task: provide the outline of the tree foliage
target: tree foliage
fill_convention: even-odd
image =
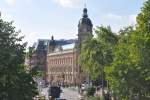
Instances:
[[[148,35],[144,35],[144,33],[140,35],[137,35],[139,34],[135,32],[129,37],[128,42],[123,42],[118,44],[115,49],[114,52],[114,60],[111,65],[111,66],[106,68],[105,70],[107,77],[108,80],[112,90],[121,98],[123,98],[126,100],[134,99],[131,97],[135,97],[135,95],[138,95],[140,99],[141,100],[145,100],[145,99],[149,94],[150,96],[150,87],[149,89],[150,81],[150,71],[149,73],[150,67],[150,36]]]
[[[97,36],[96,38],[86,38],[88,39],[84,41],[81,48],[81,53],[79,59],[79,63],[84,72],[88,73],[92,79],[95,79],[99,77],[103,72],[103,70],[104,66],[109,65],[112,61],[112,52],[113,44],[114,46],[117,40],[117,37],[115,35],[111,30],[110,27],[106,27],[100,26],[102,27],[97,27],[95,30],[95,32]]]
[[[149,12],[150,8],[150,0],[148,0],[143,4],[145,5],[141,8],[141,12],[140,12],[137,17],[137,21],[136,30],[141,31],[145,33],[150,32],[150,10]]]
[[[25,64],[24,66],[25,54],[25,44],[21,44],[20,42],[21,42],[23,37],[19,37],[18,34],[21,32],[17,32],[16,33],[15,28],[12,24],[14,23],[12,22],[7,22],[0,18],[0,99],[3,100],[32,100],[32,99],[37,93],[36,86],[35,82],[34,82],[31,74],[26,69]]]
[[[98,49],[100,48],[98,43],[95,39],[91,38],[89,38],[85,41],[84,42],[83,46],[82,44],[81,53],[78,61],[81,66],[82,70],[86,73],[89,74],[92,79],[94,79],[98,77],[100,73],[100,69],[99,58],[100,60],[99,54],[102,52]]]
[[[27,53],[27,58],[30,59],[31,59],[33,54],[35,51],[35,46],[33,44],[33,46],[28,48],[29,51]]]
[[[150,28],[149,24],[150,16],[149,9],[150,11],[150,0],[148,0],[144,5],[144,6],[141,11],[141,12],[137,17],[137,23],[135,31],[134,29],[129,27],[125,29],[120,31],[123,34],[120,34],[120,38],[115,48],[113,53],[114,55],[114,59],[110,67],[105,68],[105,72],[110,85],[111,89],[115,95],[116,94],[119,98],[119,99],[126,100],[132,100],[136,99],[141,100],[149,100],[150,92],[150,45]]]
[[[119,100],[149,100],[150,98],[150,45],[150,0],[147,0],[142,8],[140,13],[137,17],[137,22],[135,30],[132,26],[131,26],[124,28],[119,31],[119,35],[117,36],[112,32],[110,27],[98,27],[94,30],[97,36],[96,38],[89,39],[84,43],[81,51],[80,60],[81,67],[86,71],[90,73],[91,76],[96,76],[100,75],[102,69],[104,68],[104,72],[106,76],[106,79],[109,83],[111,93],[112,93],[117,96]]]

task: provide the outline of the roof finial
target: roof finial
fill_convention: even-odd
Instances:
[[[52,34],[51,39],[52,40],[54,40],[54,36]]]
[[[86,3],[84,3],[84,8],[86,8]]]
[[[83,13],[83,17],[86,18],[88,17],[86,5],[86,2],[84,5]]]

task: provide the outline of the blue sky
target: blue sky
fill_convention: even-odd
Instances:
[[[113,31],[117,32],[120,28],[130,25],[134,25],[136,23],[135,19],[141,8],[145,0],[0,0],[0,10],[2,13],[2,18],[3,18],[8,21],[14,20],[15,22],[14,24],[19,31],[19,28],[22,32],[22,35],[25,35],[24,41],[28,41],[28,45],[32,45],[35,42],[40,38],[45,39],[50,39],[53,34],[55,39],[69,39],[76,38],[77,32],[77,28],[78,22],[82,15],[82,11],[84,6],[85,1],[87,6],[89,16],[93,23],[94,27],[96,26],[105,25],[103,26],[109,25],[111,26]]]

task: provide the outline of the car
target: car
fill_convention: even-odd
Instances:
[[[84,90],[85,90],[89,87],[93,85],[91,84],[89,84],[85,83],[81,85],[81,89]]]
[[[85,84],[82,84],[81,86],[81,90],[84,91],[85,89]]]

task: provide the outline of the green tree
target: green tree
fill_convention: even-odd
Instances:
[[[105,72],[107,76],[107,80],[109,80],[111,88],[115,94],[116,94],[123,100],[129,100],[134,99],[135,95],[137,95],[139,99],[140,100],[146,100],[146,97],[150,95],[150,87],[149,89],[150,81],[150,71],[149,73],[150,67],[150,45],[149,47],[150,41],[150,35],[144,35],[144,33],[140,35],[135,31],[134,33],[132,33],[131,37],[129,37],[128,42],[123,42],[118,44],[115,49],[114,52],[114,60],[112,63],[111,67],[109,67],[105,68]]]
[[[136,28],[135,30],[128,28],[122,31],[121,30],[122,34],[120,34],[120,39],[114,50],[114,59],[110,67],[105,68],[105,72],[107,77],[107,80],[109,80],[111,88],[114,94],[115,94],[122,100],[133,100],[136,98],[139,100],[149,100],[150,92],[150,45],[150,28],[149,24],[150,16],[149,9],[150,11],[150,0],[149,0],[147,1],[146,1],[143,8],[142,8],[141,12],[137,17],[137,23]]]
[[[97,39],[89,38],[88,38],[82,45],[80,57],[79,57],[78,61],[81,66],[82,70],[86,73],[89,74],[89,75],[91,79],[95,79],[100,75],[100,71],[99,58],[100,60],[99,54],[101,54],[101,52],[99,48],[100,48],[100,46],[96,40]]]
[[[96,80],[96,79],[101,80],[102,84],[102,96],[104,93],[104,86],[106,86],[105,81],[104,83],[105,77],[105,75],[104,68],[110,65],[113,60],[113,54],[112,56],[113,49],[116,44],[118,40],[118,37],[112,32],[110,27],[106,27],[102,26],[101,27],[97,27],[95,30],[96,36],[97,34],[96,38],[89,38],[85,41],[83,43],[81,49],[81,53],[79,59],[79,63],[84,72],[88,73],[91,79]]]
[[[150,32],[150,10],[149,12],[150,8],[150,0],[148,0],[143,4],[145,5],[141,8],[141,12],[140,12],[137,17],[137,21],[136,30],[141,31],[145,33]]]
[[[27,53],[27,58],[30,59],[31,59],[33,54],[34,54],[35,50],[35,45],[33,45],[33,46],[28,48],[29,51]]]
[[[117,44],[118,40],[118,36],[114,33],[112,31],[110,26],[105,27],[103,26],[99,27],[98,26],[95,30],[96,35],[97,33],[97,38],[96,38],[99,44],[103,45],[103,48],[100,48],[101,52],[102,51],[101,57],[103,58],[100,60],[100,63],[104,66],[102,67],[110,65],[113,60],[113,54],[112,54],[114,46]]]
[[[81,66],[83,70],[84,71],[89,74],[92,79],[96,79],[97,78],[103,74],[103,70],[104,66],[109,65],[112,61],[112,50],[113,46],[117,43],[117,36],[112,32],[110,27],[106,27],[100,26],[102,27],[97,27],[95,30],[95,32],[97,36],[96,38],[86,38],[88,39],[84,41],[81,48],[81,53],[79,59],[79,63]]]
[[[23,37],[19,37],[18,34],[21,32],[17,32],[16,33],[15,28],[12,24],[14,23],[12,22],[8,22],[4,21],[0,16],[0,99],[3,100],[32,100],[35,95],[37,95],[37,91],[36,84],[33,79],[32,76],[29,71],[26,70],[26,66],[24,65],[25,55],[25,44],[21,44],[20,42],[21,42]]]
[[[94,31],[97,33],[97,41],[101,44],[103,44],[103,48],[100,48],[102,52],[100,56],[101,56],[102,60],[101,58],[100,61],[99,61],[101,65],[101,73],[102,85],[103,89],[102,87],[102,92],[104,95],[104,88],[106,85],[108,90],[109,90],[109,83],[108,85],[109,81],[107,80],[106,79],[106,74],[104,70],[106,68],[111,65],[111,64],[113,60],[113,50],[118,41],[118,37],[119,38],[116,34],[111,31],[111,27],[109,26],[106,27],[102,26],[100,27],[96,27],[98,28]],[[107,82],[107,85],[106,84]]]
[[[116,34],[117,33],[113,33],[110,26],[105,27],[103,26],[99,26],[101,27],[97,26],[95,30],[95,32],[97,36],[97,40],[100,42],[104,43],[106,45],[115,45],[117,43],[118,39],[118,38]]]

